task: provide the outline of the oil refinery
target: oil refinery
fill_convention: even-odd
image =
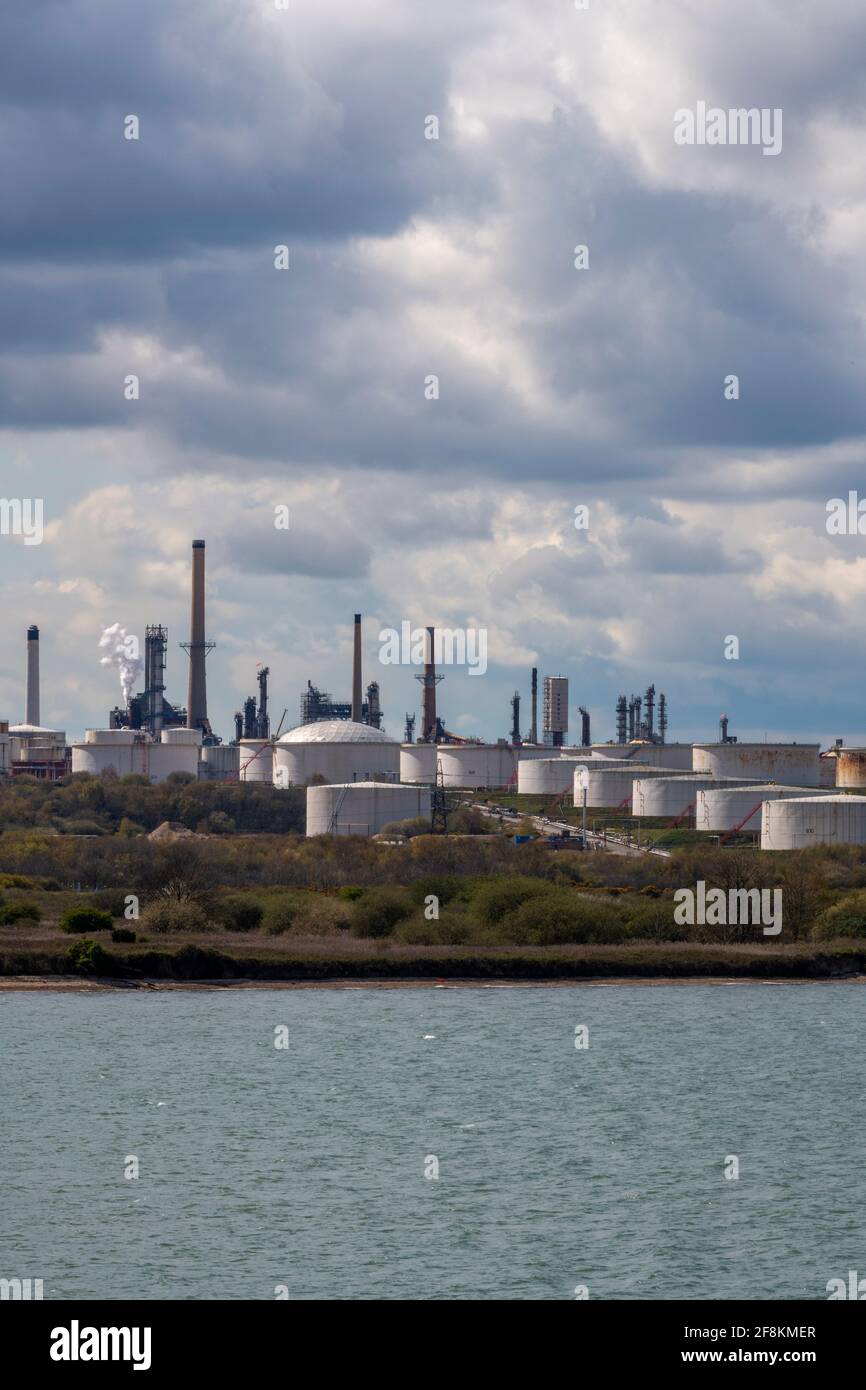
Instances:
[[[651,683],[641,695],[618,694],[612,712],[615,737],[608,742],[592,742],[590,710],[579,704],[580,742],[569,743],[569,676],[542,674],[539,712],[539,669],[529,671],[529,728],[521,729],[521,691],[510,696],[510,736],[491,743],[450,732],[441,708],[438,629],[417,630],[425,638],[418,713],[406,712],[402,742],[385,732],[379,682],[364,685],[362,614],[354,613],[349,699],[338,699],[309,679],[298,697],[299,723],[284,730],[289,703],[272,728],[268,665],[257,666],[255,691],[235,714],[233,736],[225,743],[213,729],[208,710],[207,659],[216,646],[206,633],[206,541],[195,538],[190,546],[190,637],[178,644],[187,656],[185,704],[167,697],[168,630],[161,622],[145,625],[142,658],[138,640],[117,623],[101,635],[102,663],[118,670],[124,701],[110,710],[105,725],[87,729],[82,740],[67,742],[66,732],[40,723],[40,629],[32,623],[26,630],[22,723],[0,722],[0,775],[56,780],[71,774],[139,774],[157,783],[181,773],[186,779],[253,782],[307,789],[307,834],[376,834],[384,825],[406,817],[435,815],[445,793],[508,793],[596,811],[626,812],[636,821],[655,819],[723,837],[750,832],[764,849],[828,842],[866,843],[866,821],[854,791],[866,792],[866,749],[793,742],[739,742],[723,713],[715,742],[668,742],[668,698]]]

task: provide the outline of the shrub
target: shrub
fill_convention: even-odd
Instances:
[[[341,899],[349,901],[355,901],[363,896],[364,889],[358,886],[344,886],[339,888],[337,896]]]
[[[837,937],[852,938],[866,937],[866,893],[861,891],[848,894],[819,915],[812,929],[812,937],[821,941]]]
[[[502,922],[502,932],[518,944],[545,945],[622,940],[626,934],[625,926],[605,904],[597,901],[587,902],[578,898],[568,890],[555,890],[528,898]]]
[[[382,827],[377,836],[384,839],[401,837],[410,838],[420,835],[425,835],[430,833],[431,826],[429,818],[421,816],[399,821],[391,822]]]
[[[263,921],[264,931],[270,935],[281,935],[292,929],[298,917],[299,908],[296,902],[285,898],[281,898],[269,902],[265,911]]]
[[[98,941],[86,937],[68,946],[66,955],[72,969],[76,973],[89,975],[110,974],[114,965],[111,958]]]
[[[207,929],[207,919],[202,908],[194,902],[165,899],[151,903],[146,909],[141,919],[141,927],[159,934],[171,934],[185,932],[199,932]]]
[[[103,836],[108,833],[105,828],[96,821],[84,819],[77,820],[66,819],[57,822],[57,828],[64,834],[83,836]]]
[[[409,890],[412,901],[418,905],[424,905],[426,897],[434,895],[438,900],[441,907],[460,895],[464,890],[464,882],[455,875],[426,875],[410,885]]]
[[[361,937],[380,938],[390,935],[397,923],[410,916],[412,905],[407,893],[403,890],[396,888],[375,888],[366,891],[361,899],[355,903],[352,925],[353,934]]]
[[[264,910],[254,898],[237,895],[221,898],[216,905],[214,916],[226,931],[247,932],[257,929],[261,924]]]
[[[110,913],[101,909],[82,906],[68,909],[61,919],[60,925],[62,930],[67,933],[74,934],[103,930],[110,930],[112,925],[112,918]]]
[[[169,774],[165,780],[165,785],[172,786],[184,786],[197,781],[195,775],[190,772],[178,770]]]
[[[482,924],[494,926],[507,915],[513,912],[529,899],[554,891],[546,880],[531,878],[524,876],[514,876],[509,878],[497,879],[482,883],[474,893],[473,908],[475,916]]]
[[[112,929],[111,934],[111,940],[115,943],[134,943],[136,940],[136,933],[129,929],[117,927]]]
[[[108,912],[112,918],[123,917],[126,905],[126,893],[120,889],[102,889],[91,893],[88,897],[89,906]]]
[[[24,919],[40,922],[41,918],[38,908],[33,904],[17,902],[0,908],[0,925],[8,925]]]

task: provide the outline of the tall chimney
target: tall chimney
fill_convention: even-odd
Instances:
[[[192,584],[190,641],[187,645],[190,661],[187,706],[187,728],[208,729],[206,683],[206,656],[212,644],[207,643],[205,636],[205,540],[198,539],[192,541]]]
[[[532,668],[531,683],[531,723],[529,739],[530,744],[537,744],[538,740],[537,735],[537,668]]]
[[[37,727],[40,723],[40,691],[39,668],[39,628],[32,624],[27,631],[27,654],[25,704],[25,723]]]
[[[354,616],[354,643],[352,697],[352,720],[357,723],[361,723],[362,715],[362,680],[361,657],[361,614],[357,612]]]

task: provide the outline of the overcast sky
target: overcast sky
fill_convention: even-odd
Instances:
[[[387,730],[398,737],[420,694],[412,669],[380,665],[378,631],[404,622],[487,629],[488,673],[446,670],[439,703],[449,729],[494,738],[509,732],[509,696],[520,688],[529,725],[529,667],[570,676],[572,733],[586,704],[598,739],[612,737],[615,698],[654,685],[668,696],[671,738],[713,738],[724,710],[738,736],[866,740],[866,537],[827,534],[827,499],[866,489],[863,310],[866,293],[866,10],[860,0],[592,0],[584,12],[568,0],[360,0],[184,0],[35,0],[6,10],[0,47],[0,489],[5,498],[44,498],[44,543],[0,536],[0,717],[22,718],[25,627],[42,629],[43,721],[74,733],[103,725],[120,687],[98,660],[103,627],[169,627],[168,698],[186,699],[190,539],[207,539],[210,715],[224,738],[261,661],[270,664],[273,707],[292,726],[306,679],[349,699],[352,613],[364,612],[365,680],[379,679]],[[783,110],[783,150],[674,143],[674,112],[698,104]],[[274,247],[289,247],[290,269],[275,270]],[[128,375],[140,378],[140,400],[123,398]],[[289,531],[273,527],[278,505],[290,507]],[[139,140],[124,139],[126,116],[139,118]],[[589,268],[575,269],[575,246],[589,246]],[[739,637],[739,660],[724,659],[727,636]],[[739,376],[739,400],[724,398],[728,375]],[[577,506],[589,507],[589,529],[574,528]],[[424,398],[428,376],[439,377],[439,399]]]

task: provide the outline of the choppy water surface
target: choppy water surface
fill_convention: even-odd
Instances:
[[[359,989],[0,994],[2,1089],[0,1276],[44,1279],[46,1298],[274,1298],[278,1284],[294,1299],[569,1299],[581,1283],[600,1298],[825,1298],[827,1279],[866,1268],[866,993],[861,985],[750,985]],[[574,1048],[577,1025],[589,1027],[589,1050]],[[725,1160],[739,1158],[740,1179],[725,1180]],[[273,1045],[280,1027],[289,1028],[287,1050]],[[123,1177],[132,1155],[140,1165],[137,1180]]]

